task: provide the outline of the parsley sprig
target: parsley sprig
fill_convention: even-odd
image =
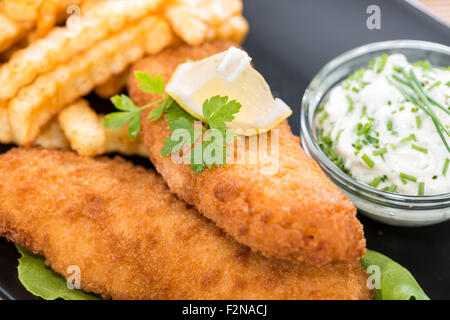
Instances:
[[[227,129],[226,123],[234,120],[235,116],[240,110],[241,104],[235,100],[230,100],[225,96],[214,96],[204,102],[202,106],[203,115],[205,120],[200,130],[196,130],[194,123],[196,119],[180,107],[177,102],[164,92],[165,83],[163,78],[159,75],[153,77],[147,73],[138,71],[134,74],[140,84],[139,87],[144,93],[164,95],[159,99],[141,107],[136,106],[129,97],[123,94],[114,96],[111,100],[114,105],[119,111],[107,115],[103,122],[104,126],[116,130],[128,124],[128,133],[131,139],[135,139],[141,128],[141,112],[157,104],[161,104],[149,113],[150,121],[158,121],[164,114],[172,134],[165,139],[161,155],[166,156],[180,151],[187,142],[183,142],[183,137],[174,137],[173,133],[179,129],[186,130],[190,137],[191,153],[187,156],[191,163],[191,168],[195,173],[200,173],[206,168],[210,168],[214,165],[223,167],[226,163],[227,145],[235,139],[234,133]],[[217,134],[211,133],[210,129],[215,129],[215,132],[220,134],[222,139],[218,139]],[[198,157],[200,153],[200,163],[195,161]],[[207,151],[211,157],[204,156]]]
[[[158,120],[165,113],[172,133],[179,129],[187,130],[190,136],[191,146],[191,151],[188,157],[191,163],[191,168],[195,173],[200,173],[206,168],[210,168],[214,165],[223,167],[226,163],[226,156],[228,151],[226,145],[234,140],[235,136],[231,130],[227,130],[226,123],[235,119],[234,115],[238,113],[242,105],[235,100],[229,101],[228,97],[224,96],[214,96],[203,103],[202,109],[205,122],[202,126],[201,130],[194,130],[194,118],[188,114],[173,101],[169,108],[162,106],[153,110],[155,117],[151,118],[154,121]],[[164,146],[161,150],[164,157],[177,152],[185,145],[182,142],[182,136],[175,140],[173,136],[169,136],[164,142]],[[210,129],[215,129],[222,139],[217,140],[217,136],[207,131]],[[205,151],[211,151],[211,157],[205,157]],[[200,158],[200,162],[195,161]],[[215,154],[220,151],[221,154]],[[176,118],[173,113],[177,114]],[[199,137],[203,138],[199,141]]]
[[[171,103],[171,98],[167,95],[153,102],[141,107],[136,106],[130,98],[126,95],[122,94],[123,95],[117,95],[111,98],[111,101],[119,112],[111,113],[105,116],[103,123],[105,127],[117,130],[128,124],[128,132],[129,136],[132,140],[136,138],[141,128],[141,112],[146,109],[159,103],[163,103],[163,106]],[[163,94],[165,84],[163,78],[159,75],[153,77],[147,73],[137,71],[135,74],[136,78],[140,83],[139,88],[146,93],[155,94]],[[150,113],[150,117],[152,117],[152,113]]]

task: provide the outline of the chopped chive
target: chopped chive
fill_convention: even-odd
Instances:
[[[322,124],[329,116],[330,115],[326,112],[325,112],[320,116],[319,121],[319,123]]]
[[[432,68],[430,62],[427,60],[419,60],[414,63],[413,62],[413,66],[420,67],[425,71],[433,69]]]
[[[381,181],[382,180],[378,177],[374,178],[374,179],[370,185],[371,187],[376,188],[377,188]]]
[[[393,129],[393,124],[392,119],[389,119],[387,123],[387,129],[388,131],[392,131]]]
[[[371,122],[369,122],[363,125],[361,124],[363,123],[358,123],[357,126],[357,135],[359,136],[363,135],[367,135],[370,131],[372,129],[373,125]]]
[[[362,157],[361,157],[364,162],[371,168],[373,168],[375,165],[374,161],[368,156],[365,154],[364,153]]]
[[[377,73],[381,73],[383,70],[386,63],[388,57],[387,54],[383,54],[381,57],[381,59],[380,63],[378,67]]]
[[[335,139],[335,140],[336,145],[339,141],[340,136],[342,133],[344,129],[341,129],[338,133]]]
[[[369,62],[369,68],[376,72],[378,74],[382,72],[385,66],[386,62],[388,58],[387,54],[383,54],[383,55],[374,59]]]
[[[434,88],[441,85],[441,81],[438,81],[436,82],[427,89],[427,91],[430,91]]]
[[[417,115],[416,118],[416,125],[418,129],[421,129],[422,127],[422,122],[420,116]]]
[[[426,106],[431,114],[436,118],[436,116],[432,110],[430,105],[429,102],[434,105],[436,106],[445,112],[450,115],[450,111],[448,110],[433,99],[426,94],[421,83],[418,80],[413,70],[411,68],[410,73],[410,77],[412,80],[412,87],[414,91],[415,91],[419,98]]]
[[[384,154],[389,150],[386,148],[381,148],[383,149],[376,150],[371,153],[375,156],[379,156]]]
[[[411,148],[415,150],[426,154],[428,153],[428,149],[427,148],[423,148],[418,146],[414,144],[411,144]]]
[[[441,106],[432,99],[427,99],[423,94],[421,90],[415,81],[415,75],[412,69],[410,73],[413,80],[409,82],[402,80],[398,77],[392,76],[393,79],[405,85],[412,89],[417,93],[419,97],[423,98],[425,105],[407,92],[399,85],[393,82],[388,78],[388,82],[392,85],[409,101],[413,103],[417,106],[429,116],[431,117],[433,122],[444,145],[450,154],[450,147],[446,141],[442,131],[443,131],[448,135],[450,135],[449,131],[445,128],[430,107],[429,108],[428,100],[433,104],[443,108],[442,106]],[[403,69],[399,69],[407,79],[409,77]],[[445,112],[450,112],[444,108]]]
[[[450,162],[450,159],[446,158],[446,160],[442,171],[442,175],[445,176],[446,176],[449,166]]]
[[[350,113],[354,110],[354,102],[352,98],[351,99],[350,95],[346,95],[346,98],[349,103],[349,107],[347,112]]]
[[[379,139],[371,136],[369,135],[368,134],[367,139],[368,141],[373,144],[377,144],[379,143]]]
[[[413,134],[411,134],[411,135],[407,137],[402,139],[400,142],[403,143],[411,141],[416,141],[416,136]]]
[[[413,176],[403,173],[400,173],[400,178],[405,179],[403,180],[408,180],[413,182],[417,182],[417,178]]]
[[[419,184],[418,193],[419,196],[423,196],[424,194],[424,188],[425,184],[424,182],[420,182]]]
[[[382,189],[382,191],[385,191],[393,193],[397,190],[397,185],[393,184],[391,186],[387,186]]]
[[[361,150],[363,146],[360,139],[358,139],[353,145],[353,147],[357,150]]]
[[[365,106],[363,106],[362,111],[361,117],[359,118],[363,118],[365,115],[366,117],[367,107]]]

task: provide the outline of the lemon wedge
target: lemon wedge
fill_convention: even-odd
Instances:
[[[274,98],[266,81],[251,65],[251,59],[246,52],[231,46],[227,51],[217,54],[196,62],[189,61],[178,66],[166,87],[166,92],[187,112],[196,118],[204,121],[202,106],[204,101],[216,95],[228,96],[229,100],[237,100],[242,106],[232,122],[227,123],[227,127],[233,130],[235,134],[248,136],[266,132],[277,126],[292,114],[291,108],[280,99]]]

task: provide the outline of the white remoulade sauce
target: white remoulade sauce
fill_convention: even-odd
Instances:
[[[405,56],[400,54],[394,54],[389,56],[384,55],[372,61],[367,69],[358,70],[331,91],[328,100],[318,109],[315,120],[319,144],[326,155],[339,167],[356,180],[381,190],[407,195],[434,195],[450,193],[450,108],[450,69],[432,67],[428,61],[418,61],[412,64],[408,62]]]

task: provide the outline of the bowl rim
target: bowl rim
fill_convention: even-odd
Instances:
[[[305,151],[316,161],[328,171],[335,175],[346,191],[370,201],[377,199],[387,201],[397,207],[404,208],[407,203],[408,209],[426,209],[420,204],[437,205],[441,202],[450,202],[450,192],[444,194],[420,196],[399,194],[383,191],[369,186],[352,178],[340,170],[322,151],[313,137],[312,127],[308,117],[310,110],[309,105],[314,98],[312,95],[314,89],[321,81],[324,75],[339,67],[344,63],[357,57],[381,50],[404,49],[415,49],[434,52],[450,56],[450,47],[442,44],[432,42],[417,40],[391,40],[387,41],[370,43],[350,50],[341,54],[330,61],[324,66],[320,70],[311,81],[304,93],[301,104],[300,119],[300,123],[301,143]],[[418,204],[419,208],[411,207],[411,204]],[[324,97],[320,97],[320,102]],[[398,203],[406,203],[403,205]],[[445,207],[449,204],[444,204]]]

